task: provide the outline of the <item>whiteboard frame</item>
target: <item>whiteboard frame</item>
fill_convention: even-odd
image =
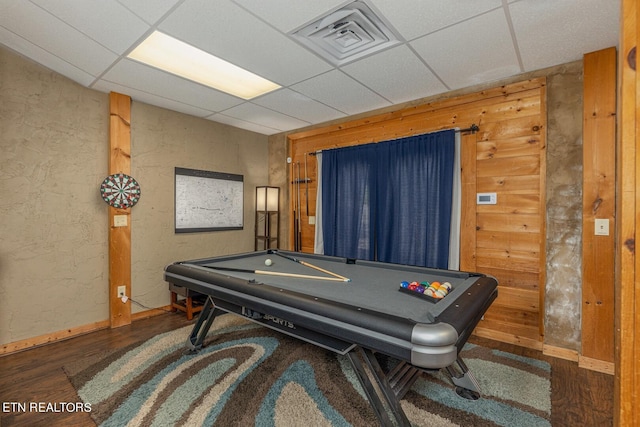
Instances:
[[[188,233],[230,230],[242,230],[244,226],[244,182],[243,175],[175,167],[174,190],[175,199],[174,208],[174,214],[175,233]],[[207,200],[217,195],[224,194],[231,197],[225,205],[212,207],[207,205]],[[202,215],[203,210],[211,210],[211,215]],[[184,187],[184,191],[177,190]]]

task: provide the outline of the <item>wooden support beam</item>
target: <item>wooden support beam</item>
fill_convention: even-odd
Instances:
[[[612,363],[614,359],[614,305],[615,203],[615,149],[616,127],[616,47],[585,54],[584,59],[583,150],[583,213],[582,218],[583,262],[581,358]],[[606,235],[596,234],[597,220],[606,225]]]
[[[620,73],[620,115],[618,123],[619,134],[617,160],[617,221],[616,304],[616,320],[615,324],[616,336],[615,390],[614,397],[614,425],[623,427],[630,426],[640,426],[640,411],[637,406],[640,399],[640,357],[638,351],[640,347],[640,278],[637,273],[640,266],[640,258],[635,253],[636,244],[640,239],[640,228],[638,224],[640,217],[640,199],[638,192],[640,185],[640,151],[638,143],[640,136],[640,75],[637,71],[637,48],[640,35],[638,24],[640,20],[640,10],[637,0],[623,0],[621,14],[620,51],[618,60]]]
[[[131,220],[130,209],[119,209],[109,206],[109,290],[110,326],[113,328],[131,324],[131,301],[124,303],[118,296],[118,287],[125,286],[125,292],[127,296],[131,296]],[[131,116],[131,97],[124,95],[110,92],[109,149],[109,174],[121,173],[130,174],[131,158],[130,152],[131,140],[130,120]]]

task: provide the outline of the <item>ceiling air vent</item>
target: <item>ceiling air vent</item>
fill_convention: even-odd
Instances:
[[[399,37],[364,1],[354,1],[328,14],[318,18],[291,33],[293,38],[335,65],[341,65],[390,47],[400,43]]]

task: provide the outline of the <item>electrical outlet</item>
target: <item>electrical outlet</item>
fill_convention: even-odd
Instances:
[[[118,286],[117,291],[117,297],[120,298],[126,295],[126,286]]]

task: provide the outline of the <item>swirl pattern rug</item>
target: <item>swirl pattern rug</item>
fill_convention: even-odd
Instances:
[[[91,404],[93,420],[101,426],[373,426],[378,422],[346,358],[255,324],[233,315],[222,315],[215,320],[202,350],[196,354],[188,354],[185,345],[191,326],[164,333],[146,341],[117,351],[98,360],[86,360],[64,368],[82,401]],[[439,372],[423,373],[402,401],[403,408],[413,426],[550,426],[550,365],[545,362],[468,344],[463,351],[464,360],[477,379],[483,394],[479,400],[466,400],[457,395],[446,374]]]

